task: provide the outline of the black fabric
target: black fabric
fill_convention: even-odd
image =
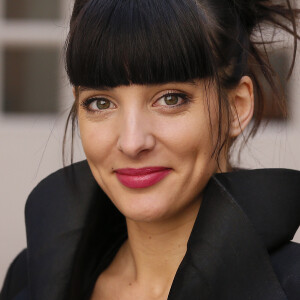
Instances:
[[[7,272],[7,273],[0,296],[0,300],[4,300],[13,299],[20,293],[28,286],[27,263],[27,250],[25,249],[17,256],[11,264]]]
[[[27,236],[28,252],[28,263],[30,267],[28,271],[30,283],[29,289],[31,300],[64,299],[65,289],[70,279],[70,275],[75,251],[85,224],[86,215],[91,202],[99,191],[99,187],[95,183],[94,179],[86,162],[77,164],[54,173],[41,182],[33,191],[28,198],[25,209],[25,216]]]
[[[282,246],[272,253],[271,257],[271,261],[275,271],[286,294],[289,300],[300,300],[300,244],[291,242]]]
[[[242,300],[246,299],[259,300],[295,300],[300,298],[299,273],[299,244],[289,243],[295,233],[300,222],[300,171],[279,170],[257,170],[218,174],[211,179],[204,192],[204,198],[189,241],[187,252],[178,270],[171,289],[169,300],[197,299],[206,300]],[[95,252],[100,253],[99,257],[90,257],[86,262],[86,280],[82,290],[91,290],[98,274],[112,258],[109,254],[114,239],[107,238],[110,232],[105,224],[123,225],[124,219],[96,183],[86,162],[81,162],[53,174],[41,182],[29,197],[26,207],[26,224],[28,244],[27,254],[21,254],[22,259],[17,259],[11,267],[1,294],[1,300],[63,300],[69,285],[75,263],[77,259],[76,254],[88,228],[87,215],[94,201],[100,201],[99,209],[96,213],[101,221],[96,239],[100,241]],[[126,228],[121,226],[115,239],[126,235]],[[20,269],[24,270],[28,267],[28,283],[25,275],[19,277]]]
[[[243,209],[250,219],[257,232],[260,236],[269,250],[275,249],[283,243],[292,239],[295,231],[298,229],[300,221],[300,182],[299,171],[284,169],[259,169],[255,170],[243,170],[236,172],[221,174],[217,174],[216,177]]]
[[[245,214],[217,180],[213,180],[208,184],[202,204],[188,244],[188,250],[176,275],[170,293],[169,300],[182,299],[207,299],[216,300],[221,299],[228,300],[232,299],[279,300],[287,299],[275,275],[269,260],[268,254],[262,244]]]

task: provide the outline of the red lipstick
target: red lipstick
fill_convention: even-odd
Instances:
[[[123,185],[127,187],[136,189],[137,188],[144,188],[149,187],[155,184],[160,181],[165,177],[171,172],[171,168],[161,167],[147,167],[145,168],[141,168],[137,169],[131,168],[119,169],[115,170],[118,179]]]

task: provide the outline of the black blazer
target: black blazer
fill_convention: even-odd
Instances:
[[[300,300],[300,245],[291,241],[300,224],[300,171],[277,169],[263,169],[261,170],[243,170],[215,175],[209,182],[204,192],[204,198],[188,243],[187,252],[177,272],[167,300],[247,300]],[[86,226],[87,215],[93,201],[100,203],[99,218],[103,224],[98,235],[103,242],[99,251],[104,254],[109,248],[109,241],[125,233],[127,228],[122,225],[120,230],[114,230],[113,226],[124,224],[124,220],[95,181],[85,161],[56,172],[45,179],[34,189],[28,199],[25,210],[28,247],[11,264],[0,296],[0,300],[63,300],[70,278],[76,249]]]

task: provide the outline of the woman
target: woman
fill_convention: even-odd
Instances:
[[[28,248],[17,257],[10,268],[0,299],[200,299],[244,299],[267,300],[300,299],[300,245],[290,242],[299,225],[300,215],[299,192],[300,173],[292,170],[232,170],[229,161],[229,150],[236,139],[251,125],[250,134],[255,134],[262,118],[264,99],[259,76],[265,77],[273,92],[273,101],[281,103],[282,98],[268,61],[263,23],[278,27],[295,37],[295,49],[291,72],[295,61],[297,38],[296,22],[300,11],[292,8],[290,2],[214,0],[159,1],[155,0],[77,0],[74,5],[66,51],[66,67],[73,89],[75,101],[69,117],[74,131],[77,121],[87,162],[78,163],[59,171],[45,179],[31,194],[26,206],[26,220]]]

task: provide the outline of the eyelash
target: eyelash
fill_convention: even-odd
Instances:
[[[91,109],[90,106],[91,104],[97,101],[103,100],[106,101],[110,101],[108,102],[112,103],[111,101],[104,97],[94,97],[87,99],[83,101],[82,100],[81,106],[87,111],[93,113],[100,113],[106,109],[98,109],[100,110]]]
[[[168,92],[160,97],[158,100],[156,100],[154,104],[163,99],[164,98],[172,96],[179,97],[177,98],[182,99],[182,103],[178,104],[170,105],[161,105],[165,107],[165,109],[172,109],[180,107],[187,104],[191,102],[191,100],[186,94],[182,93],[172,92]],[[90,106],[93,103],[97,101],[102,100],[108,101],[111,103],[113,102],[104,97],[92,97],[82,101],[81,106],[87,111],[91,113],[101,113],[110,108],[104,109],[91,109]],[[159,105],[155,106],[158,107],[159,107]]]
[[[164,109],[172,109],[177,108],[181,106],[185,105],[191,102],[191,100],[186,94],[182,93],[172,92],[168,92],[159,98],[154,104],[163,99],[164,98],[166,98],[172,96],[179,97],[177,98],[182,99],[182,103],[178,104],[170,105],[162,105],[166,108]]]

